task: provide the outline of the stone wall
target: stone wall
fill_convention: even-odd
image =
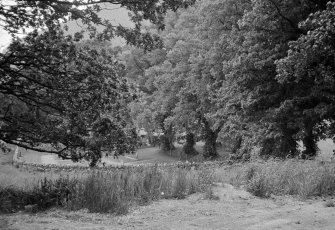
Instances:
[[[45,172],[53,171],[57,172],[64,171],[68,172],[75,171],[88,171],[95,170],[110,171],[126,169],[134,168],[135,169],[151,167],[174,168],[196,169],[211,168],[220,167],[228,165],[228,161],[216,161],[200,162],[202,163],[196,162],[188,162],[166,163],[158,163],[154,164],[150,163],[134,165],[127,164],[123,165],[118,165],[100,166],[92,168],[85,166],[53,165],[54,164],[47,165],[28,163],[20,161],[14,161],[14,164],[18,167],[29,170]]]

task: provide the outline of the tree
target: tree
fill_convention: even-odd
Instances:
[[[225,102],[218,103],[219,97],[217,91],[226,86],[225,77],[223,71],[223,62],[230,60],[232,54],[228,47],[230,35],[237,29],[237,23],[246,8],[246,1],[233,1],[228,0],[224,1],[214,1],[199,3],[198,7],[195,12],[188,12],[191,15],[196,15],[197,21],[190,15],[188,20],[193,23],[193,27],[188,32],[190,37],[196,34],[196,39],[189,40],[189,45],[193,48],[188,60],[190,68],[190,71],[187,76],[187,82],[186,86],[181,93],[180,107],[179,111],[184,111],[188,118],[191,115],[201,129],[205,143],[204,148],[204,156],[211,158],[215,158],[218,154],[216,148],[218,138],[227,121],[227,115],[222,110],[225,106]],[[183,20],[185,24],[189,25],[192,23],[187,23],[186,19]],[[222,113],[218,112],[220,109]]]
[[[0,57],[0,71],[3,77],[0,86],[0,94],[3,100],[1,108],[1,131],[0,140],[34,150],[55,153],[64,158],[78,160],[82,158],[90,159],[94,165],[100,157],[102,149],[114,149],[119,153],[133,150],[134,145],[130,144],[133,137],[132,128],[127,109],[127,102],[131,97],[125,80],[122,76],[123,68],[105,49],[97,50],[84,44],[79,47],[70,36],[65,37],[62,31],[57,27],[40,34],[36,31],[29,34],[22,40],[17,39],[9,46],[7,52]],[[42,144],[51,144],[53,148],[49,149],[42,148]]]
[[[4,2],[0,2],[1,27],[14,35],[18,32],[24,31],[30,28],[34,29],[47,27],[51,25],[59,25],[70,20],[80,20],[84,26],[84,30],[89,32],[90,38],[97,38],[101,40],[108,40],[116,36],[124,37],[128,43],[137,46],[147,49],[151,49],[161,45],[159,36],[148,33],[143,33],[142,28],[143,21],[148,21],[156,25],[159,30],[164,29],[164,16],[169,9],[175,11],[181,7],[187,7],[195,2],[195,0],[185,0],[177,1],[166,0],[162,1],[158,0],[139,1],[117,0],[81,0],[73,1],[69,0],[59,1],[40,1],[36,0],[22,1],[15,0],[13,4],[8,5]],[[111,20],[99,17],[99,12],[103,10],[109,10],[116,7],[122,7],[128,10],[130,15],[131,20],[134,24],[134,28],[127,28],[120,25],[114,25]],[[97,30],[97,24],[103,27],[102,31]]]
[[[282,1],[276,0],[215,0],[198,2],[195,6],[184,11],[169,15],[166,19],[166,31],[160,33],[164,45],[157,62],[149,61],[148,57],[154,53],[134,59],[132,66],[141,66],[135,74],[139,72],[144,102],[156,117],[162,127],[193,133],[200,130],[206,143],[204,148],[205,156],[216,157],[216,140],[228,138],[233,141],[232,150],[236,159],[247,158],[254,145],[261,147],[260,154],[264,156],[286,157],[299,155],[298,141],[302,140],[306,149],[302,154],[305,158],[316,154],[316,141],[328,135],[334,135],[333,109],[332,78],[332,26],[325,26],[332,23],[330,10],[325,13],[327,1],[300,0],[302,1],[286,0]],[[313,13],[321,11],[325,14],[322,17]],[[308,22],[304,22],[311,14],[315,15]],[[327,51],[322,50],[323,46],[327,47]],[[314,31],[319,37],[313,35]]]
[[[225,50],[217,44],[218,37],[226,30],[226,26],[222,24],[218,15],[223,16],[232,9],[226,7],[219,1],[206,3],[200,2],[196,6],[175,14],[171,12],[166,18],[167,29],[160,34],[164,43],[163,55],[155,59],[159,62],[146,62],[147,58],[137,59],[137,65],[142,62],[145,68],[137,72],[141,72],[141,77],[138,79],[144,80],[147,89],[142,91],[151,96],[145,98],[152,110],[157,112],[157,119],[163,128],[165,127],[171,131],[171,126],[178,132],[182,132],[186,131],[191,137],[193,133],[201,133],[205,141],[204,155],[212,158],[217,156],[216,145],[216,141],[223,124],[223,120],[217,121],[212,119],[211,115],[215,110],[214,104],[211,99],[216,83],[222,79],[222,63]],[[219,8],[221,13],[217,13]],[[150,93],[148,90],[150,85]]]
[[[91,160],[91,165],[95,165],[101,156],[101,151],[107,148],[115,150],[117,155],[134,150],[136,136],[130,119],[127,105],[131,97],[127,83],[123,77],[124,73],[123,67],[118,63],[110,50],[87,45],[78,42],[83,38],[83,32],[77,33],[73,37],[64,35],[61,29],[62,23],[71,20],[80,20],[89,32],[90,37],[102,41],[118,36],[124,37],[128,43],[142,47],[148,50],[161,45],[160,39],[156,35],[143,32],[141,25],[143,21],[148,20],[157,25],[158,30],[164,28],[163,19],[166,11],[170,9],[175,11],[180,7],[186,7],[194,2],[193,0],[179,1],[160,1],[156,0],[132,2],[124,0],[119,1],[82,0],[78,1],[16,1],[11,5],[0,2],[1,27],[13,35],[14,40],[5,53],[0,55],[0,97],[4,102],[0,108],[0,140],[34,150],[55,153],[62,157],[77,160],[84,158]],[[134,23],[134,28],[126,28],[119,25],[115,26],[110,21],[99,18],[99,11],[116,5],[123,7],[130,11],[131,19]],[[35,29],[22,40],[16,38],[17,33],[29,29]],[[104,26],[102,32],[97,31],[96,25]],[[51,144],[52,148],[47,148],[43,144]]]
[[[300,23],[300,28],[308,32],[300,37],[295,41],[289,42],[289,50],[287,56],[276,62],[277,66],[277,79],[285,88],[289,88],[290,92],[282,103],[278,109],[280,114],[285,114],[289,111],[295,111],[294,116],[295,125],[299,127],[300,135],[305,147],[302,156],[306,158],[315,156],[317,151],[317,141],[321,138],[325,137],[330,126],[334,126],[335,99],[334,101],[335,91],[334,93],[335,84],[334,80],[335,76],[335,25],[334,21],[335,15],[335,3],[328,2],[327,9],[316,12]]]
[[[235,55],[226,62],[224,66],[224,71],[230,89],[226,90],[222,90],[222,97],[226,94],[231,95],[228,99],[228,104],[232,105],[231,111],[237,110],[239,123],[243,124],[242,131],[246,126],[250,139],[246,142],[261,146],[261,154],[266,155],[273,155],[279,157],[284,157],[298,154],[297,145],[299,129],[295,124],[294,115],[295,111],[290,110],[286,110],[286,114],[280,113],[278,109],[285,98],[293,90],[277,82],[276,76],[276,61],[286,56],[288,48],[288,43],[297,39],[306,32],[298,26],[299,22],[305,19],[310,14],[324,7],[324,1],[294,1],[290,0],[284,1],[268,0],[266,1],[250,1],[248,6],[245,10],[241,19],[238,23],[239,27],[234,40],[230,40],[230,45],[229,49],[234,51]]]

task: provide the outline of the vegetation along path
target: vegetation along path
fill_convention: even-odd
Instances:
[[[320,199],[314,200],[302,201],[289,197],[273,197],[270,199],[260,199],[255,197],[243,190],[236,189],[228,184],[217,184],[214,190],[214,197],[219,198],[211,200],[205,199],[203,195],[197,194],[191,196],[184,200],[163,200],[154,202],[150,205],[137,207],[128,214],[123,216],[116,216],[105,214],[88,213],[84,210],[73,212],[69,212],[58,209],[54,209],[43,213],[34,214],[20,213],[8,215],[2,215],[0,218],[0,229],[25,229],[29,230],[48,229],[58,230],[65,229],[167,229],[282,229],[334,229],[335,223],[335,207],[326,207],[331,201],[326,202]]]

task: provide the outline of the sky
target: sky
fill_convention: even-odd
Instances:
[[[9,34],[1,28],[0,29],[0,50],[1,52],[3,48],[10,42],[11,38]]]
[[[128,16],[128,11],[125,9],[115,5],[111,5],[109,6],[104,4],[104,6],[109,9],[107,10],[102,10],[98,15],[104,19],[108,19],[115,23],[115,25],[121,24],[121,25],[130,27],[132,24]],[[9,44],[11,40],[11,36],[4,30],[0,27],[0,52]],[[73,22],[69,22],[68,27],[69,25],[69,31],[75,33],[73,32],[79,31],[82,29],[77,26],[77,23],[72,21]],[[116,38],[112,41],[112,45],[116,46],[125,44],[124,40],[121,38]],[[2,3],[8,3],[14,1],[6,1],[6,0]]]

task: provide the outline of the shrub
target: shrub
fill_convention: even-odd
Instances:
[[[247,191],[251,193],[256,196],[261,197],[268,197],[269,194],[268,193],[266,181],[263,174],[257,173],[256,173],[252,175],[252,177],[248,180],[247,187]]]

